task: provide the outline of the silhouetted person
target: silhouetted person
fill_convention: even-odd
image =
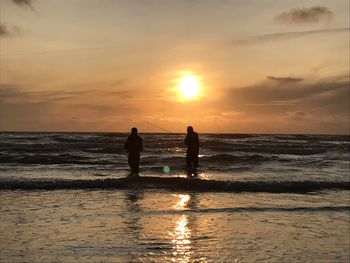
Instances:
[[[188,128],[187,126],[187,135],[184,141],[187,146],[186,160],[186,164],[188,168],[194,168],[198,167],[198,163],[199,145],[199,139],[198,135],[193,129],[190,125]]]
[[[128,161],[131,171],[131,175],[138,175],[139,171],[140,155],[140,151],[142,151],[143,147],[143,143],[142,139],[138,134],[137,128],[131,128],[131,133],[128,138],[123,147],[127,150],[128,154]]]

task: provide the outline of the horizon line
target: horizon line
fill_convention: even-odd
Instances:
[[[235,134],[240,135],[244,134],[249,135],[333,135],[346,136],[350,136],[350,131],[347,133],[313,133],[309,132],[301,133],[273,133],[265,132],[267,133],[261,132],[263,133],[243,132],[200,132],[196,131],[197,133],[204,134]],[[25,131],[21,130],[17,131],[5,130],[0,130],[0,133],[130,133],[130,131],[35,131],[31,130]],[[186,132],[158,132],[147,131],[143,132],[137,132],[140,134],[186,134]]]

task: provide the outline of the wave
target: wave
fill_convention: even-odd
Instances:
[[[39,154],[31,155],[17,156],[13,156],[2,154],[0,154],[0,163],[9,163],[32,164],[51,165],[54,164],[65,164],[88,165],[103,165],[116,164],[116,162],[109,161],[105,160],[96,160],[92,158],[84,156],[79,156],[67,153],[66,154],[50,155]]]
[[[102,148],[84,149],[83,151],[88,153],[92,153],[109,154],[124,154],[126,153],[124,148],[120,147],[104,147],[106,148]]]
[[[83,150],[86,154],[78,153],[80,152],[72,153],[64,152],[60,154],[53,154],[49,152],[45,154],[42,153],[38,154],[29,154],[13,155],[0,153],[0,162],[3,163],[38,164],[46,165],[57,164],[79,164],[94,165],[115,164],[118,162],[126,162],[126,154],[124,149],[109,147],[111,148]],[[281,158],[277,156],[266,156],[255,154],[238,156],[240,155],[224,154],[217,154],[213,155],[209,155],[200,157],[199,162],[205,165],[220,165],[224,164],[228,165],[241,164],[260,164],[264,162],[271,162],[275,161],[286,162],[290,160]],[[155,155],[141,156],[141,165],[145,166],[170,165],[173,167],[182,166],[185,162],[185,153],[183,156],[175,155],[167,155],[163,156]],[[110,154],[112,157],[101,158],[101,154]]]
[[[224,133],[220,133],[214,134],[209,133],[207,134],[203,134],[204,136],[209,138],[224,139],[245,139],[256,138],[265,137],[265,135],[255,134],[241,134],[237,133],[237,134]]]
[[[245,145],[242,144],[238,145],[217,145],[207,146],[208,149],[218,152],[226,151],[235,152],[242,152],[249,153],[247,152],[256,153],[279,154],[302,155],[311,155],[324,153],[330,150],[335,148],[317,146],[313,147],[309,147],[293,145],[286,145],[282,147],[280,146],[272,145],[256,146],[247,144]]]
[[[279,157],[275,156],[268,157],[260,155],[246,155],[240,156],[228,154],[216,154],[218,155],[206,156],[200,158],[201,162],[218,163],[253,163],[260,163],[266,161],[276,161],[280,159]]]
[[[162,156],[162,155],[147,155],[143,157],[141,155],[141,162],[144,163],[154,163],[152,162],[161,163],[184,163],[184,161],[186,157],[186,153],[185,153],[181,155],[172,155],[166,154]]]
[[[331,151],[339,153],[347,153],[350,148],[348,145],[339,145],[331,147],[317,146],[313,147],[297,146],[293,145],[280,147],[272,145],[270,146],[257,146],[246,144],[235,145],[222,142],[208,145],[204,142],[201,146],[201,151],[208,151],[218,153],[244,153],[259,154],[300,155],[309,155],[322,154]],[[49,152],[56,153],[71,151],[81,151],[94,153],[111,154],[126,152],[125,151],[122,143],[116,143],[78,142],[69,144],[59,143],[36,143],[23,145],[18,143],[0,143],[0,150],[12,153],[45,153]],[[144,145],[144,153],[175,153],[180,152],[182,153],[186,151],[184,145],[178,143],[150,144],[149,143]]]
[[[350,190],[350,182],[333,182],[299,181],[269,182],[261,181],[248,182],[234,181],[227,181],[205,180],[194,178],[183,178],[145,177],[125,177],[127,178],[113,179],[77,180],[56,180],[8,181],[0,181],[0,189],[38,190],[78,189],[125,189],[136,188],[157,189],[180,190],[184,190],[206,192],[257,192],[280,193],[304,193],[322,190]]]
[[[345,138],[317,136],[312,137],[305,135],[274,136],[252,135],[225,135],[205,134],[200,137],[201,150],[219,153],[232,153],[237,152],[257,154],[279,154],[308,155],[321,154],[329,151],[345,153],[349,151],[349,139],[344,142]],[[0,149],[12,153],[48,152],[77,151],[112,154],[122,152],[124,143],[128,134],[118,134],[78,133],[39,134],[24,134],[11,139],[3,136],[0,141]],[[159,152],[165,153],[170,152],[185,152],[185,147],[183,140],[184,135],[174,135],[144,134],[144,149],[146,153]]]
[[[349,212],[350,206],[343,205],[339,206],[309,206],[287,207],[238,207],[216,208],[198,208],[194,209],[174,210],[150,211],[147,216],[175,214],[200,213],[200,214],[207,213],[228,213],[251,212],[317,212],[315,213],[322,212]]]

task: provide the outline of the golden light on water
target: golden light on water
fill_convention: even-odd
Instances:
[[[191,253],[191,229],[188,227],[189,221],[188,215],[183,214],[179,217],[176,223],[174,231],[169,234],[172,236],[173,252],[173,262],[189,262]],[[177,196],[180,198],[180,199],[175,206],[175,209],[180,210],[185,209],[188,203],[191,198],[189,194],[181,194]]]
[[[191,253],[191,243],[190,239],[191,235],[191,231],[188,227],[188,215],[182,215],[178,220],[176,224],[176,227],[173,233],[173,237],[172,241],[173,245],[173,253],[172,253],[174,257],[173,261],[176,262],[189,262]]]
[[[201,88],[199,77],[193,74],[189,73],[182,75],[179,79],[178,86],[178,90],[182,99],[187,100],[191,100],[196,99],[200,96]]]
[[[186,208],[187,204],[190,199],[190,195],[186,194],[181,194],[177,196],[181,198],[180,199],[176,205],[175,204],[175,209],[177,209],[177,210]]]

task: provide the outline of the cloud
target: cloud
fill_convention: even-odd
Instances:
[[[287,118],[292,121],[304,121],[308,119],[309,117],[310,119],[310,115],[302,111],[298,111],[294,112],[287,112]]]
[[[88,100],[99,98],[113,99],[117,99],[124,100],[133,98],[133,92],[129,90],[111,91],[107,91],[95,89],[72,91],[55,91],[43,90],[39,91],[26,89],[27,88],[19,85],[7,84],[5,83],[1,84],[0,82],[0,101],[7,102],[17,101],[30,102],[50,102],[54,103],[57,102],[59,103],[64,102],[79,101],[83,99],[90,99]]]
[[[0,23],[0,37],[8,37],[23,36],[26,32],[26,30],[16,25],[10,26]],[[19,6],[23,7],[27,7],[33,10],[34,10],[32,3],[33,3],[33,0],[12,0],[13,3]]]
[[[18,26],[8,26],[5,24],[0,24],[0,37],[11,37],[20,36],[24,35],[25,31],[25,30]]]
[[[116,95],[122,98],[133,98],[135,93],[135,91],[129,90],[122,90],[120,91],[112,91],[108,92],[110,96],[111,95]]]
[[[260,82],[252,85],[243,87],[226,89],[222,91],[223,96],[220,102],[220,108],[221,112],[229,111],[240,112],[238,118],[231,117],[231,123],[236,127],[253,132],[257,130],[265,132],[302,133],[306,132],[319,133],[348,133],[350,124],[349,120],[350,108],[350,80],[348,75],[343,75],[313,80],[287,77],[277,77],[271,76]],[[227,118],[223,118],[222,123],[228,122]]]
[[[133,114],[140,112],[138,105],[134,105],[132,96],[129,96],[128,92],[121,90],[119,93],[115,91],[107,91],[97,88],[86,90],[58,90],[54,91],[48,90],[33,90],[33,87],[8,83],[0,83],[0,130],[92,130],[100,128],[103,130],[112,130],[118,127],[123,130],[127,122],[123,119]],[[122,125],[117,123],[123,122]]]
[[[9,30],[6,25],[2,24],[0,24],[0,36],[2,37],[6,37],[11,35],[10,31]]]
[[[285,32],[269,34],[258,35],[240,39],[234,40],[230,44],[237,45],[241,45],[258,44],[266,42],[270,42],[275,41],[292,39],[294,38],[307,36],[319,34],[332,34],[346,32],[350,31],[349,27],[345,28],[341,28],[325,29],[313,30],[303,31]]]
[[[334,15],[332,11],[328,8],[323,6],[317,6],[313,7],[307,8],[302,8],[292,9],[286,12],[284,12],[278,15],[274,18],[275,21],[287,24],[296,24],[317,23],[323,21],[329,21]]]
[[[302,111],[302,109],[315,110],[325,113],[343,113],[348,111],[349,99],[349,88],[350,82],[348,76],[342,76],[314,81],[308,81],[297,78],[286,77],[280,78],[270,76],[266,80],[251,86],[238,88],[232,88],[228,93],[230,94],[225,105],[233,105],[232,109],[251,112],[267,111],[274,113],[277,109],[281,111]]]
[[[102,130],[128,130],[130,126],[137,126],[148,131],[157,131],[162,130],[154,125],[173,131],[180,131],[189,123],[195,126],[199,130],[215,132],[219,131],[252,132],[288,132],[346,133],[349,123],[349,76],[344,75],[312,80],[295,76],[277,76],[272,74],[265,79],[252,85],[226,89],[221,90],[222,94],[211,100],[196,101],[192,103],[180,105],[174,101],[170,102],[164,99],[156,99],[146,90],[131,91],[125,88],[118,90],[109,90],[101,89],[101,85],[94,85],[94,88],[83,90],[35,90],[31,87],[9,83],[0,85],[0,130],[77,130],[81,131]]]
[[[26,30],[16,25],[12,26],[9,26],[5,24],[0,23],[0,37],[10,37],[21,36],[25,34]],[[34,10],[33,5],[33,0],[12,0],[12,2],[18,6],[22,7],[26,7],[31,9]]]
[[[31,0],[12,0],[13,3],[21,7],[25,7],[33,9],[33,2],[35,1]]]
[[[301,78],[285,77],[280,77],[268,76],[267,79],[275,81],[282,83],[293,83],[303,81],[303,79]]]
[[[75,96],[70,92],[45,91],[28,91],[23,87],[19,85],[7,84],[0,84],[0,102],[5,103],[27,103],[25,102],[32,103],[46,103],[52,101],[69,99]]]

